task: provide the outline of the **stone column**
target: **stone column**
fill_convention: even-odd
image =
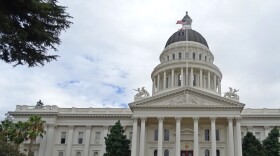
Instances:
[[[174,87],[174,69],[172,69],[171,78],[171,87]]]
[[[85,141],[84,146],[85,144],[84,149],[84,156],[88,156],[89,152],[90,139],[91,133],[91,128],[93,127],[89,126],[86,126],[86,134]]]
[[[131,134],[133,134],[132,138],[131,147],[131,156],[137,156],[137,152],[136,148],[137,144],[137,133],[138,119],[137,118],[133,118],[133,133]]]
[[[162,156],[163,152],[162,153],[163,143],[163,117],[158,117],[158,155],[156,156]]]
[[[216,122],[216,117],[212,117],[210,118],[211,122],[211,150],[212,156],[216,156],[216,125],[215,120]]]
[[[216,81],[216,75],[214,73],[214,91],[217,92],[217,83],[216,85],[217,81],[216,83],[217,79]]]
[[[202,69],[200,69],[200,87],[203,88],[203,78]]]
[[[161,90],[160,89],[160,75],[158,73],[157,78],[157,91]]]
[[[193,68],[191,68],[190,79],[190,86],[193,86]]]
[[[67,142],[66,155],[70,155],[69,156],[71,155],[71,151],[73,142],[73,138],[74,126],[72,125],[68,127],[69,131],[68,130]]]
[[[41,156],[45,155],[46,144],[47,140],[46,137],[47,139],[47,134],[44,134],[42,139],[41,140],[39,149],[38,153],[39,151],[39,156],[40,156],[43,155]],[[48,130],[46,129],[45,129],[46,131]]]
[[[164,76],[163,80],[164,78],[163,83],[163,89],[166,89],[166,71],[164,71]]]
[[[181,68],[181,86],[184,86],[184,75],[183,68]]]
[[[45,155],[53,155],[53,145],[55,144],[54,142],[54,138],[55,124],[48,124],[47,127],[48,127],[47,132],[47,144],[46,146]]]
[[[209,80],[211,80],[210,73],[208,70],[208,75],[207,79],[208,81],[207,88],[210,89],[210,88],[211,84],[210,86],[211,81]]]
[[[155,83],[156,85],[156,80],[154,76],[153,81],[152,95],[153,94],[155,93],[155,87],[156,89]]]
[[[176,120],[176,155],[174,156],[180,156],[181,154],[181,148],[180,150],[181,146],[181,138],[180,140],[181,136],[181,117],[177,117],[175,118]]]
[[[241,126],[240,121],[241,123],[241,118],[236,118],[236,138],[237,144],[236,142],[237,146],[237,151],[236,155],[238,156],[242,156],[242,145],[241,130]]]
[[[145,133],[146,125],[145,127],[146,118],[141,118],[141,125],[140,140],[139,155],[140,156],[145,156],[145,135],[146,137]]]
[[[198,124],[199,118],[197,117],[193,117],[194,125],[194,156],[199,156],[199,145],[198,130]]]
[[[105,151],[106,153],[106,148],[105,141],[104,137],[107,137],[108,132],[109,128],[109,125],[105,125],[104,127],[103,125],[103,137],[101,138],[102,140],[101,139],[102,143],[102,154],[100,155],[104,155]]]
[[[229,153],[230,155],[228,156],[234,156],[234,145],[233,130],[233,119],[232,117],[228,117],[228,127],[229,141],[228,150],[229,148]]]
[[[222,79],[218,78],[218,93],[221,94],[221,80]]]

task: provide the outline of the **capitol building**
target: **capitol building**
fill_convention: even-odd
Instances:
[[[152,85],[153,83],[151,94],[143,87],[138,89],[133,102],[129,103],[129,108],[78,108],[74,107],[70,108],[61,108],[55,105],[33,106],[21,105],[17,105],[15,110],[9,112],[15,119],[15,121],[25,121],[32,115],[40,115],[46,122],[46,135],[42,138],[37,138],[33,148],[36,156],[102,156],[105,152],[105,142],[104,138],[110,131],[110,129],[119,119],[125,131],[127,138],[131,140],[131,156],[242,156],[242,139],[248,131],[252,132],[258,140],[262,140],[266,138],[270,130],[275,126],[280,126],[280,109],[273,109],[265,108],[263,109],[245,108],[245,104],[239,101],[238,90],[230,87],[228,91],[222,94],[221,89],[222,72],[214,63],[214,54],[211,52],[206,40],[200,33],[191,28],[192,21],[187,12],[182,20],[176,21],[183,27],[168,38],[163,50],[159,56],[160,62],[154,69],[151,74]],[[23,148],[28,148],[28,142],[24,142]]]

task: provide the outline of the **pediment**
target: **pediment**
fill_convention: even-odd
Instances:
[[[186,88],[167,93],[160,95],[153,96],[149,98],[131,103],[130,106],[131,108],[136,107],[189,107],[208,107],[206,108],[213,107],[239,107],[243,108],[245,105],[239,102],[232,100],[216,95],[202,91],[197,89],[191,88],[186,87]]]

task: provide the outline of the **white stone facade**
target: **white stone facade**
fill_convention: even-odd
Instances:
[[[35,156],[103,156],[105,149],[104,137],[108,134],[110,127],[120,120],[125,130],[126,135],[131,141],[131,156],[238,156],[242,156],[241,138],[249,131],[253,132],[259,141],[265,139],[271,129],[275,126],[280,126],[280,109],[244,109],[245,104],[240,102],[235,90],[230,89],[229,95],[234,96],[221,96],[221,84],[222,74],[218,67],[213,64],[214,60],[214,56],[207,46],[196,41],[186,40],[184,41],[177,41],[167,46],[160,55],[160,64],[156,66],[151,76],[153,82],[152,97],[136,97],[135,101],[129,104],[129,108],[60,108],[56,106],[45,106],[41,107],[31,106],[17,106],[15,111],[8,112],[15,117],[15,121],[26,121],[30,115],[38,114],[46,121],[46,134],[43,139],[39,138],[36,141],[34,146]],[[23,145],[23,149],[27,148],[28,142]],[[184,27],[189,29],[192,27]]]

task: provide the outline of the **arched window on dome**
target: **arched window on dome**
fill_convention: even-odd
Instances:
[[[207,61],[207,56],[205,56],[205,61]]]
[[[157,156],[157,149],[155,149],[154,152],[154,156]]]
[[[197,78],[195,74],[193,76],[193,86],[196,86],[196,78]]]
[[[195,53],[193,53],[193,59],[195,59]]]
[[[167,61],[169,61],[169,56],[167,56]]]
[[[175,60],[175,54],[172,54],[172,59]]]
[[[218,150],[216,150],[216,156],[220,156],[220,151]]]
[[[210,153],[208,149],[206,149],[205,152],[205,156],[210,156]]]
[[[168,86],[169,82],[169,78],[167,76],[166,81],[166,88],[170,87]]]
[[[182,77],[181,79],[181,74],[178,74],[178,86],[181,86],[181,81]]]
[[[199,60],[203,59],[202,58],[202,54],[199,54]]]
[[[180,51],[179,55],[179,59],[181,59],[182,55]]]
[[[169,151],[170,150],[166,149],[164,151],[164,156],[169,156]]]

